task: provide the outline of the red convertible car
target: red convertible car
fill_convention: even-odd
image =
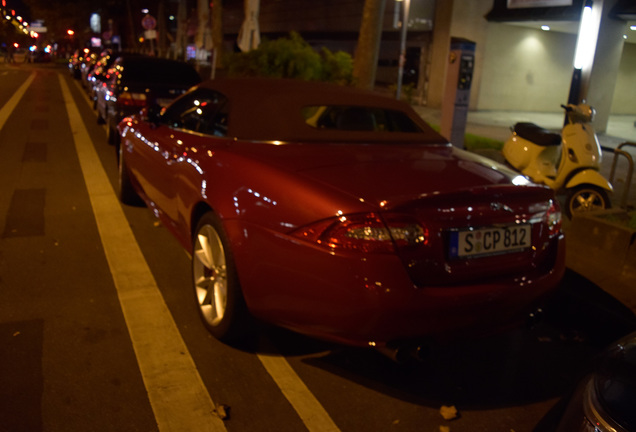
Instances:
[[[319,338],[357,346],[385,347],[420,339],[454,337],[520,323],[557,286],[564,272],[564,244],[560,209],[551,189],[534,184],[505,167],[455,147],[429,127],[408,104],[375,93],[323,83],[266,79],[225,79],[203,82],[159,112],[149,109],[119,123],[120,143],[118,150],[121,201],[131,204],[141,198],[192,255],[192,290],[205,325],[219,339],[228,341],[241,336],[254,318]]]

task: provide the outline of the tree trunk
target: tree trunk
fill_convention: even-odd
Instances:
[[[185,60],[185,53],[187,42],[187,28],[188,24],[187,13],[187,0],[179,0],[178,4],[177,15],[177,28],[175,46],[174,59]]]
[[[158,47],[157,51],[159,57],[167,57],[168,51],[168,28],[167,24],[166,13],[165,0],[159,0],[158,5],[157,17],[158,35],[157,33],[158,38],[157,43]]]
[[[213,46],[215,51],[216,61],[216,67],[223,67],[222,61],[223,57],[223,43],[224,39],[223,30],[222,20],[223,10],[223,4],[222,0],[214,0],[212,11],[212,34]]]
[[[356,86],[362,88],[371,89],[374,87],[382,32],[382,26],[386,0],[365,0],[363,11],[363,16],[357,45],[355,54],[353,74],[356,81]]]
[[[210,8],[208,0],[198,0],[197,3],[198,27],[197,35],[195,42],[198,49],[205,50],[210,50],[212,47],[211,24],[210,19]]]
[[[259,18],[260,0],[244,0],[244,20],[240,29],[237,41],[238,46],[242,52],[247,52],[257,48],[260,43],[260,33],[258,20]]]
[[[135,52],[137,51],[136,28],[134,23],[131,4],[130,0],[127,0],[126,3],[127,7],[128,29],[129,48]]]

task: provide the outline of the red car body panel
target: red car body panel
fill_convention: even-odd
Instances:
[[[360,346],[375,345],[418,338],[441,338],[500,328],[520,321],[557,286],[565,270],[563,233],[549,233],[545,220],[550,207],[555,205],[552,190],[533,184],[517,186],[518,175],[488,160],[454,148],[436,134],[422,145],[412,138],[378,142],[360,140],[355,131],[351,141],[278,141],[209,136],[146,121],[138,115],[120,123],[124,157],[137,191],[186,249],[191,250],[193,228],[202,209],[214,211],[221,219],[230,241],[244,297],[251,313],[260,319],[317,337]],[[404,215],[427,227],[428,243],[414,251],[407,250],[394,253],[368,253],[334,250],[305,240],[296,234],[306,226],[338,216],[366,213]],[[530,223],[533,247],[523,251],[471,259],[450,257],[449,244],[453,230]]]

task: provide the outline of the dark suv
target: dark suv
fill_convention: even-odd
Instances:
[[[118,137],[116,127],[123,117],[139,112],[143,108],[149,105],[155,105],[164,106],[201,81],[199,74],[192,66],[184,62],[161,58],[130,54],[122,54],[114,61],[101,84],[96,87],[95,92],[98,122],[106,124],[109,144],[116,144]]]

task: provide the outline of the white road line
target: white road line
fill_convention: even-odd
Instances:
[[[27,89],[31,84],[35,77],[36,73],[34,71],[21,86],[17,89],[13,95],[7,102],[0,110],[0,129],[2,129],[11,114],[23,96]]]
[[[339,428],[335,424],[325,409],[311,392],[289,364],[285,358],[279,355],[270,355],[258,354],[259,359],[276,384],[295,410],[310,432],[339,432]],[[267,346],[267,352],[275,352],[274,346]],[[91,101],[86,97],[87,104],[91,105]]]
[[[265,368],[274,380],[284,395],[296,411],[303,422],[310,432],[340,432],[338,428],[322,405],[319,402],[292,368],[284,357],[276,355],[257,354],[259,359]]]
[[[214,414],[215,407],[201,378],[134,237],[120,204],[112,188],[76,106],[64,78],[58,74],[78,155],[101,238],[142,375],[160,432],[173,431],[226,431],[225,426],[220,418]]]

